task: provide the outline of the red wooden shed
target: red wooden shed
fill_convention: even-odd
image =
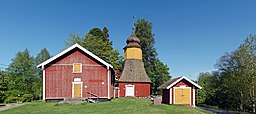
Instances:
[[[97,97],[91,94],[97,95],[100,99],[111,99],[114,95],[114,71],[113,66],[103,60],[84,48],[78,44],[74,44],[74,45],[66,49],[55,56],[49,59],[37,66],[39,68],[43,68],[43,100],[51,100],[55,99],[57,100],[61,100],[65,98],[80,98]]]
[[[161,85],[158,89],[162,89],[162,103],[167,104],[179,104],[186,105],[195,106],[195,89],[199,89],[203,88],[189,79],[183,76],[181,77],[174,78]]]

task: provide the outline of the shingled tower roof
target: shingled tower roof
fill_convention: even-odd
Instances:
[[[134,33],[129,37],[128,38],[126,41],[127,45],[124,47],[124,51],[127,47],[128,48],[134,47],[141,48],[140,43],[139,45],[140,41],[138,38],[137,36],[136,38],[136,35]]]
[[[142,60],[143,59],[131,58],[126,58],[123,64],[123,70],[119,80],[119,82],[151,82],[150,78],[148,76],[145,71],[144,64]],[[125,51],[130,48],[139,48],[141,51],[140,41],[137,36],[133,33],[130,37],[129,36],[126,42],[127,44],[124,48]],[[141,54],[142,56],[142,52],[138,53],[134,52],[136,54]],[[127,54],[129,54],[128,52]]]

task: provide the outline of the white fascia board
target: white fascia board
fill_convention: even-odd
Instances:
[[[198,88],[201,89],[202,87],[192,81],[184,76],[183,76],[177,80],[173,83],[171,85],[167,86],[167,89],[169,89],[175,85],[176,84],[183,79],[187,80],[189,82]]]
[[[81,49],[81,50],[97,60],[108,67],[112,68],[113,70],[113,66],[110,64],[106,62],[91,52],[84,48],[78,44],[77,43],[75,44],[70,47],[66,49],[60,53],[49,59],[42,63],[37,66],[37,68],[42,67],[47,64],[56,59],[60,57],[66,53],[77,47],[77,48]]]

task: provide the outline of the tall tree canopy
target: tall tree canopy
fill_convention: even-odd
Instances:
[[[154,35],[152,32],[152,23],[151,23],[144,19],[138,19],[138,20],[135,24],[136,28],[135,32],[136,36],[140,39],[141,43],[140,44],[142,49],[143,59],[144,65],[146,72],[150,78],[152,82],[152,86],[151,86],[154,94],[158,94],[155,92],[160,91],[156,89],[159,86],[171,78],[171,77],[168,71],[169,69],[168,67],[157,58],[157,53],[155,47],[155,42]],[[161,71],[161,72],[159,71],[160,69]]]
[[[104,26],[103,30],[96,28],[91,29],[85,36],[82,36],[82,38],[77,34],[74,33],[69,36],[72,38],[64,42],[68,46],[70,46],[76,43],[80,44],[82,46],[96,55],[114,66],[114,68],[121,69],[122,65],[122,58],[123,57],[119,56],[119,52],[112,47],[112,43],[109,39],[108,29],[105,27]]]
[[[232,110],[248,111],[254,113],[255,113],[255,95],[256,89],[255,91],[256,81],[255,77],[256,75],[256,35],[249,35],[245,40],[236,50],[230,53],[226,53],[225,55],[221,56],[216,65],[218,69],[217,74],[207,74],[210,76],[205,76],[206,74],[201,74],[198,81],[202,85],[204,89],[200,90],[198,94],[202,96],[204,92],[206,97],[204,101],[200,103],[205,103],[211,105],[216,105],[221,108]],[[199,94],[201,90],[201,95]]]
[[[218,86],[218,85],[217,81],[218,83],[217,74],[219,74],[215,72],[211,73],[207,72],[203,72],[199,74],[198,83],[199,85],[203,87],[202,89],[198,90],[197,96],[198,101],[197,102],[201,104],[201,103],[205,104],[214,105],[218,104],[216,102],[216,89]]]
[[[40,53],[38,53],[37,57],[35,59],[35,64],[38,65],[43,62],[50,58],[51,57],[47,49],[45,48],[43,48]]]
[[[255,112],[255,94],[254,96],[255,90],[254,86],[255,88],[256,64],[256,36],[254,35],[250,35],[250,36],[246,38],[245,43],[241,44],[239,48],[233,52],[229,54],[228,53],[221,57],[219,61],[216,66],[217,66],[220,72],[221,77],[220,78],[221,83],[220,90],[220,94],[224,97],[223,101],[220,101],[221,107],[224,107],[232,109],[246,110],[253,109]]]
[[[28,50],[26,49],[22,52],[18,52],[15,57],[15,58],[12,59],[12,63],[9,66],[9,68],[7,68],[7,72],[9,73],[8,82],[8,89],[13,90],[17,90],[24,93],[28,93],[33,94],[32,85],[33,87],[32,83],[36,76],[35,75],[36,68],[34,62],[34,58],[30,55]]]
[[[37,69],[36,72],[36,77],[33,82],[33,88],[32,88],[34,92],[35,97],[39,98],[40,100],[42,96],[42,71],[41,69]],[[38,53],[35,59],[35,64],[38,65],[43,62],[50,58],[51,57],[47,49],[45,48],[43,48],[40,53]]]

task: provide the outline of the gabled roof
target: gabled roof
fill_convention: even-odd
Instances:
[[[54,60],[55,60],[60,57],[67,53],[68,52],[76,48],[80,49],[81,50],[98,61],[103,64],[107,66],[108,67],[112,68],[113,70],[113,66],[110,64],[106,62],[91,52],[84,48],[78,44],[77,43],[68,48],[58,54],[47,60],[37,66],[38,68],[42,67],[42,68],[46,65]]]
[[[175,85],[179,82],[184,79],[196,87],[200,89],[203,88],[197,84],[184,76],[182,76],[180,77],[174,78],[170,80],[158,87],[158,89],[169,89]]]

